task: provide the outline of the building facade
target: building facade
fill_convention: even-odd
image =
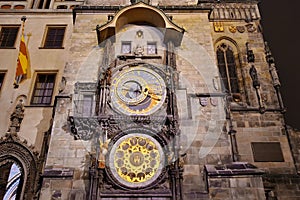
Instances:
[[[117,0],[57,1],[53,0],[36,0],[32,1],[0,1],[0,102],[1,107],[0,124],[0,199],[88,199],[93,200],[106,199],[174,200],[185,199],[300,199],[299,156],[299,134],[285,124],[284,115],[285,110],[280,93],[280,82],[272,54],[264,38],[260,20],[259,1],[251,0],[198,0],[173,1],[165,0],[137,1]],[[23,51],[22,44],[26,44],[26,78],[19,83],[15,78],[17,61]]]

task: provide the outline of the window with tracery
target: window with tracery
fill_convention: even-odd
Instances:
[[[239,93],[239,89],[238,82],[236,67],[236,61],[234,53],[232,47],[224,43],[221,43],[217,48],[217,55],[218,67],[220,75],[222,87],[223,92],[230,93]]]

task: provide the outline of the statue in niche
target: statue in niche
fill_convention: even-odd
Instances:
[[[249,43],[247,42],[246,44],[247,58],[248,63],[253,62],[251,63],[255,62],[255,56],[252,49],[251,51],[249,48]]]
[[[19,132],[21,123],[24,117],[24,108],[23,101],[24,100],[20,99],[16,106],[14,111],[11,115],[10,119],[11,123],[9,130],[10,133],[13,134],[17,134],[15,133]]]
[[[134,52],[135,55],[138,56],[143,56],[144,52],[144,48],[140,45],[138,44],[135,49]]]
[[[256,67],[255,69],[254,65],[252,65],[249,71],[253,84],[254,89],[255,88],[259,88],[260,87],[260,83],[259,82]]]

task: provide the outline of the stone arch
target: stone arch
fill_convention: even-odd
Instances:
[[[231,38],[226,36],[221,36],[223,37],[219,37],[216,41],[215,40],[214,47],[216,51],[217,46],[221,44],[220,43],[224,42],[228,44],[232,47],[234,48],[235,53],[240,54],[241,52],[239,46],[235,40]]]
[[[222,36],[215,40],[214,47],[215,52],[217,52],[218,48],[219,47],[223,44],[225,44],[230,47],[233,52],[234,56],[235,63],[236,67],[236,77],[238,81],[238,88],[239,92],[234,94],[233,97],[234,101],[239,102],[241,101],[242,102],[246,100],[245,94],[245,75],[242,68],[242,53],[238,44],[235,40],[231,38],[226,36]]]
[[[36,199],[38,177],[37,153],[34,153],[31,149],[26,146],[26,141],[22,142],[15,136],[8,135],[5,137],[0,139],[0,167],[9,163],[17,163],[21,170],[22,175],[23,179],[20,192],[20,199],[29,200]]]
[[[145,2],[140,2],[133,5],[125,7],[115,14],[112,20],[105,24],[101,26],[97,27],[98,40],[99,44],[107,39],[116,35],[125,25],[130,24],[145,25],[149,25],[161,29],[164,34],[164,42],[172,41],[175,46],[179,46],[183,37],[184,29],[180,27],[171,21],[169,17],[165,15],[163,11],[157,8],[144,3]]]

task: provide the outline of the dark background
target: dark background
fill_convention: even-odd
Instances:
[[[272,52],[279,75],[281,83],[281,91],[283,98],[284,104],[287,109],[286,115],[286,124],[298,129],[300,129],[300,120],[298,117],[300,98],[300,65],[298,61],[300,60],[300,0],[262,0],[259,4],[260,12],[262,18],[261,25],[262,23],[264,38],[268,43]]]

